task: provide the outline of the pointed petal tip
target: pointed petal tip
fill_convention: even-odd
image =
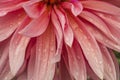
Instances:
[[[71,3],[69,2],[63,2],[62,4],[63,8],[70,9],[73,15],[76,16],[77,16],[82,12],[83,8],[82,4],[78,1],[75,1]]]
[[[19,33],[29,37],[34,37],[39,36],[45,32],[49,24],[50,18],[49,13],[48,12],[44,12],[39,18],[35,19],[33,19],[26,27],[25,25],[25,29],[24,27],[20,32],[19,30]]]
[[[70,41],[69,37],[68,40],[66,37],[65,42],[69,47],[72,47],[73,43],[73,37]]]

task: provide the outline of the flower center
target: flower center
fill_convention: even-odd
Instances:
[[[61,2],[68,1],[70,0],[44,0],[48,5],[57,4]]]
[[[43,0],[48,4],[56,4],[62,0]]]

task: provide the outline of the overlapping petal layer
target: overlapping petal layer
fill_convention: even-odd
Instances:
[[[120,51],[120,13],[120,8],[110,3],[98,0],[15,0],[17,1],[11,0],[0,1],[0,80],[9,80],[13,79],[20,80],[85,80],[89,79],[96,80],[119,80],[119,66],[112,51],[113,50]]]

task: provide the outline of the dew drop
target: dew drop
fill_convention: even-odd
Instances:
[[[12,28],[14,26],[11,22],[10,27]]]
[[[75,73],[76,79],[78,75],[79,77],[79,72],[76,71]]]
[[[46,53],[47,51],[47,49],[45,49],[44,48],[43,53]]]
[[[106,40],[104,41],[107,43],[110,41]]]
[[[8,77],[5,77],[4,80],[8,80]]]
[[[3,16],[4,16],[8,13],[5,11],[0,11],[0,17]]]
[[[81,60],[81,57],[79,56],[77,56],[78,60]]]
[[[37,50],[40,51],[40,48]]]
[[[101,64],[104,62],[100,61],[98,62]]]
[[[55,50],[55,48],[53,46],[50,50],[52,51],[50,52],[54,52]]]

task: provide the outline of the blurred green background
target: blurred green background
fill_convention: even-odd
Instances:
[[[118,60],[120,66],[120,52],[118,52],[114,51],[115,54]]]

